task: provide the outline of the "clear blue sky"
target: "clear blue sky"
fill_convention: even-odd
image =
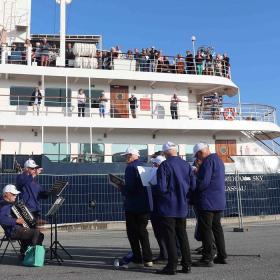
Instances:
[[[227,52],[231,60],[233,80],[240,88],[242,102],[269,104],[280,109],[280,0],[262,0],[207,0],[193,1],[183,0],[163,1],[156,0],[150,1],[144,0],[135,2],[126,0],[72,0],[72,4],[67,8],[68,12],[67,34],[101,34],[103,38],[103,44],[106,49],[119,44],[122,50],[154,46],[163,50],[164,54],[171,55],[184,52],[192,47],[190,38],[194,34],[197,38],[196,46],[211,45],[219,52]],[[32,33],[59,33],[59,7],[54,0],[32,0]],[[278,111],[278,123],[280,119]]]

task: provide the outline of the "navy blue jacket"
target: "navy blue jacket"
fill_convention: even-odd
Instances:
[[[146,213],[151,211],[153,206],[151,192],[150,188],[143,186],[141,180],[137,167],[143,165],[139,160],[136,160],[128,164],[125,170],[125,184],[121,191],[125,198],[124,203],[124,207],[126,212],[142,213]]]
[[[186,218],[188,211],[188,197],[189,191],[195,189],[195,178],[193,174],[191,166],[188,163],[177,156],[173,156],[166,159],[159,167],[157,173],[157,185],[152,187],[153,191],[154,201],[154,214],[159,216],[168,217],[173,217]]]
[[[18,175],[16,179],[16,185],[17,189],[21,192],[19,195],[19,199],[23,201],[27,207],[31,212],[40,212],[41,210],[39,199],[44,197],[45,192],[43,190],[40,184],[37,183],[32,176],[25,173],[21,173],[23,174]]]
[[[1,197],[0,200],[0,224],[4,230],[7,237],[10,237],[12,232],[17,228],[21,227],[21,226],[16,224],[16,218],[13,218],[11,215],[11,208],[13,204],[10,203],[6,201]]]
[[[198,171],[197,176],[197,182],[196,195],[197,203],[196,201],[197,208],[201,210],[216,211],[224,211],[226,203],[225,190],[225,169],[223,161],[220,159],[216,153],[212,153],[203,162]]]

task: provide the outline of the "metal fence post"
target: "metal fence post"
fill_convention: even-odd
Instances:
[[[239,174],[236,170],[235,172],[235,180],[237,200],[238,214],[239,227],[232,230],[235,232],[244,232],[243,221],[243,216],[242,205],[241,194],[240,189],[241,191],[240,183],[240,179]]]

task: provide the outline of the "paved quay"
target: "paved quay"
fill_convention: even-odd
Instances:
[[[266,223],[247,226],[247,231],[241,233],[237,232],[233,232],[233,227],[228,225],[224,228],[227,248],[229,256],[227,265],[216,265],[211,268],[192,268],[192,274],[178,274],[174,276],[162,276],[154,274],[155,269],[163,267],[159,265],[143,270],[116,270],[113,265],[114,259],[124,256],[129,250],[129,245],[127,240],[125,231],[121,230],[99,230],[64,232],[59,232],[59,240],[68,251],[73,255],[73,259],[69,259],[66,255],[60,252],[64,260],[63,264],[59,265],[55,262],[48,263],[42,268],[29,268],[21,266],[11,249],[9,249],[0,267],[0,280],[14,280],[16,279],[25,280],[38,279],[51,280],[55,279],[60,280],[107,279],[121,280],[154,279],[166,279],[170,278],[177,279],[208,280],[280,280],[280,224]],[[188,229],[188,233],[191,247],[193,249],[201,245],[193,239],[194,227]],[[156,256],[157,250],[156,241],[150,233],[151,245]],[[49,247],[50,239],[49,233],[46,233],[45,244]],[[193,253],[193,260],[198,259],[199,256]],[[257,256],[259,253],[261,257]]]

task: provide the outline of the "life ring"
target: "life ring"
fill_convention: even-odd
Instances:
[[[229,107],[230,108],[225,108],[223,114],[225,120],[229,120],[230,121],[235,120],[236,114],[237,116],[235,108]]]

